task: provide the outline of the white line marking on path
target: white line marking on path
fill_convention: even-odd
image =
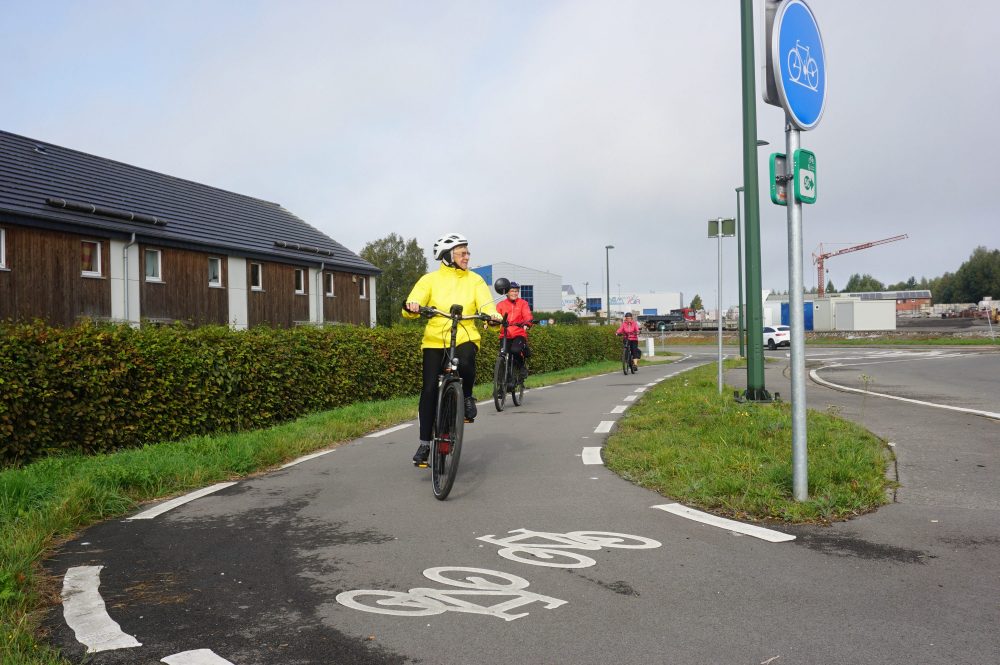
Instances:
[[[630,402],[636,400],[638,396],[636,395],[630,395],[625,397],[624,396],[624,401]]]
[[[412,426],[413,423],[406,423],[367,435],[368,436],[364,438],[377,438],[388,434],[393,433]]]
[[[771,542],[784,542],[794,540],[795,536],[764,528],[720,517],[689,508],[678,503],[655,505],[653,508],[662,510],[685,518],[765,540]]]
[[[636,389],[632,392],[637,393],[642,393],[646,391],[646,389],[645,387],[641,387]]]
[[[1000,420],[1000,413],[991,412],[961,407],[951,406],[907,398],[849,387],[834,383],[818,377],[817,369],[810,372],[810,377],[819,384],[838,390],[872,395],[914,404],[933,407],[977,415]],[[835,367],[838,365],[832,365],[828,367]]]
[[[602,465],[603,461],[601,457],[600,447],[584,447],[582,451],[582,462],[586,465]]]
[[[142,646],[134,637],[122,631],[119,624],[108,615],[104,601],[99,592],[101,566],[70,567],[64,576],[62,594],[64,617],[67,624],[74,632],[76,639],[87,647],[87,653],[93,653],[109,650]]]
[[[325,455],[334,451],[331,449],[303,456],[296,459],[278,468],[283,469],[291,467],[303,462]]]
[[[616,405],[611,411],[612,414],[619,414],[624,412],[628,407],[627,405]]]
[[[165,657],[160,661],[169,665],[233,665],[231,662],[217,655],[209,649],[200,649],[182,652]]]
[[[616,421],[601,421],[597,427],[594,431],[594,433],[606,433],[610,431],[615,422]]]
[[[194,500],[208,495],[236,484],[236,482],[226,482],[213,485],[165,502],[153,508],[126,519],[126,521],[141,519],[151,519],[172,509]]]

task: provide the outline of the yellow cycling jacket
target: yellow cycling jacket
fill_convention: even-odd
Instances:
[[[423,306],[430,306],[447,313],[453,304],[463,305],[463,315],[470,315],[479,312],[493,316],[498,316],[488,287],[480,274],[451,267],[441,264],[438,270],[427,274],[420,278],[407,297],[406,302],[415,302]],[[421,348],[447,348],[450,344],[451,321],[442,317],[428,319]],[[481,337],[477,326],[480,322],[469,320],[460,322],[455,344],[473,341],[478,348]],[[403,312],[404,317],[414,319],[420,315],[408,312],[404,307]]]

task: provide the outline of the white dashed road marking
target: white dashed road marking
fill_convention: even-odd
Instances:
[[[592,465],[596,464],[599,465],[603,464],[600,451],[601,447],[585,447],[582,451],[582,462],[586,465]]]
[[[610,431],[615,421],[601,421],[597,427],[594,431],[594,433],[606,433]]]
[[[641,387],[636,389],[632,392],[637,393],[642,393],[646,391],[646,389],[645,387]]]
[[[612,408],[611,413],[613,414],[619,414],[624,412],[628,407],[627,405],[619,405]]]
[[[64,617],[67,624],[74,632],[76,639],[87,647],[87,654],[116,649],[138,647],[142,645],[134,637],[122,631],[119,624],[108,615],[104,601],[99,592],[101,566],[70,567],[64,576],[62,594]]]
[[[278,468],[283,469],[291,467],[303,462],[320,457],[334,451],[331,449],[303,456],[292,461]]]
[[[628,401],[628,402],[636,400],[638,396],[636,395],[631,395],[624,397],[624,401]]]
[[[194,500],[226,488],[236,484],[236,482],[226,482],[213,485],[165,502],[155,507],[127,519],[126,521],[140,519],[151,519],[172,509]]]
[[[720,517],[692,509],[677,503],[652,506],[653,507],[685,518],[765,540],[771,542],[784,542],[794,540],[795,536],[764,528]]]
[[[171,665],[233,665],[231,662],[217,655],[209,649],[199,649],[179,653],[163,658],[161,662]]]
[[[412,426],[413,423],[406,423],[393,427],[368,435],[364,438],[377,438],[388,434],[393,433]],[[480,403],[485,404],[486,402]]]

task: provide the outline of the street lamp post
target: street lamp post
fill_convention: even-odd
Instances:
[[[736,187],[737,210],[736,223],[737,253],[738,263],[738,327],[739,354],[741,358],[745,356],[743,335],[744,327],[743,296],[742,253],[741,228],[740,194],[744,191],[744,186]]]
[[[584,316],[589,312],[589,282],[585,280],[585,303]]]
[[[610,249],[614,249],[614,245],[605,245],[606,253],[606,295],[607,299],[606,304],[606,318],[605,325],[610,322],[611,315],[610,292],[609,256]]]

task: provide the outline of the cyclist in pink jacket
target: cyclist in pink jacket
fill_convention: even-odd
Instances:
[[[634,368],[638,369],[638,360],[641,356],[638,341],[638,337],[640,330],[640,326],[634,319],[632,312],[626,312],[622,323],[616,331],[616,335],[623,336],[629,341],[629,346],[631,350],[632,364]]]

